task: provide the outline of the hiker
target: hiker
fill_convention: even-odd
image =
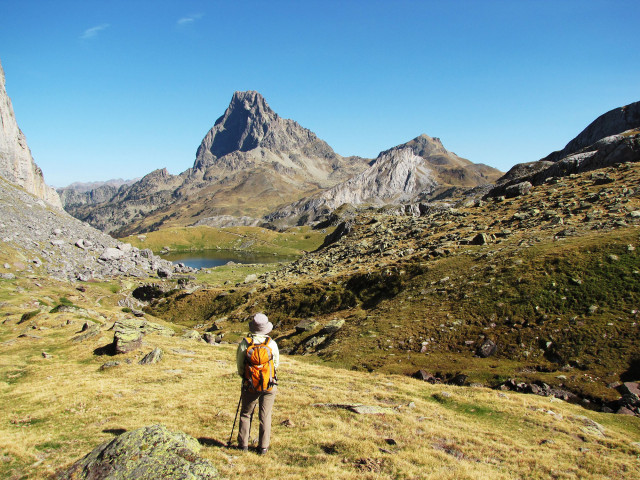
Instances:
[[[239,375],[243,377],[240,418],[238,437],[238,447],[244,451],[248,451],[250,429],[254,410],[257,404],[259,405],[259,419],[260,423],[258,449],[258,454],[266,454],[270,445],[271,415],[276,393],[276,370],[279,364],[279,351],[276,342],[268,336],[274,326],[263,313],[257,313],[249,324],[250,333],[239,345],[237,351],[237,370]],[[258,356],[262,359],[257,361]]]

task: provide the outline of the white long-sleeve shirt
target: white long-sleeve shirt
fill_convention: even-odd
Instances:
[[[248,345],[245,337],[237,347],[237,368],[238,374],[242,377],[244,377],[245,361],[245,355]],[[279,350],[276,342],[272,338],[268,344],[271,349],[273,354],[274,368],[277,370],[279,366]],[[255,345],[256,344],[264,343],[269,336],[257,334],[248,334],[253,340]]]

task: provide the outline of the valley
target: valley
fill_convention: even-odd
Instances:
[[[134,471],[149,459],[159,479],[182,468],[186,478],[245,478],[259,468],[264,477],[353,479],[476,478],[631,478],[640,477],[640,325],[640,101],[603,114],[562,150],[536,162],[515,165],[507,174],[448,152],[438,138],[423,135],[380,153],[375,159],[339,156],[311,131],[277,115],[257,91],[235,92],[229,106],[202,140],[193,167],[176,176],[161,167],[138,180],[79,185],[56,193],[46,186],[14,118],[3,75],[0,103],[9,138],[3,139],[0,187],[0,421],[0,476],[4,478],[97,478],[77,461],[104,457],[93,448],[139,435],[139,443],[121,448],[102,468],[109,470],[131,453]],[[233,357],[255,312],[267,313],[282,355],[272,449],[267,456],[248,455],[227,445],[240,383]],[[168,261],[161,256],[211,251],[289,258],[273,263],[234,263],[200,269]],[[159,458],[145,451],[181,439]],[[34,174],[16,177],[14,169]]]

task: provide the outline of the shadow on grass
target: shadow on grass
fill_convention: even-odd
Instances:
[[[115,349],[112,343],[94,349],[93,354],[99,356],[112,356],[116,355]]]
[[[105,429],[101,432],[111,434],[115,436],[118,436],[128,431],[125,429],[119,428],[116,428],[112,429]]]
[[[197,440],[201,445],[209,447],[215,447],[224,448],[228,447],[227,443],[221,441],[216,439],[205,437],[199,437]]]

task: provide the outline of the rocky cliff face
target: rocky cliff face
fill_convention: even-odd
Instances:
[[[4,70],[0,64],[0,120],[1,124],[0,135],[0,175],[6,179],[47,202],[52,206],[61,209],[62,207],[59,196],[54,189],[46,185],[41,169],[35,164],[23,133],[19,128],[16,121],[11,101],[6,91]]]
[[[102,182],[76,182],[71,184],[66,187],[55,189],[59,195],[64,208],[71,207],[78,207],[84,205],[94,205],[108,201],[116,195],[120,187],[130,185],[141,179],[139,178],[131,180],[115,179]]]
[[[446,150],[438,138],[422,135],[406,143],[382,152],[367,170],[329,189],[285,207],[266,217],[267,221],[279,223],[290,223],[295,222],[302,224],[322,220],[334,210],[344,204],[360,205],[365,204],[378,205],[404,203],[426,198],[438,189],[452,185],[470,187],[491,183],[502,173],[497,170],[483,165],[477,165]]]

